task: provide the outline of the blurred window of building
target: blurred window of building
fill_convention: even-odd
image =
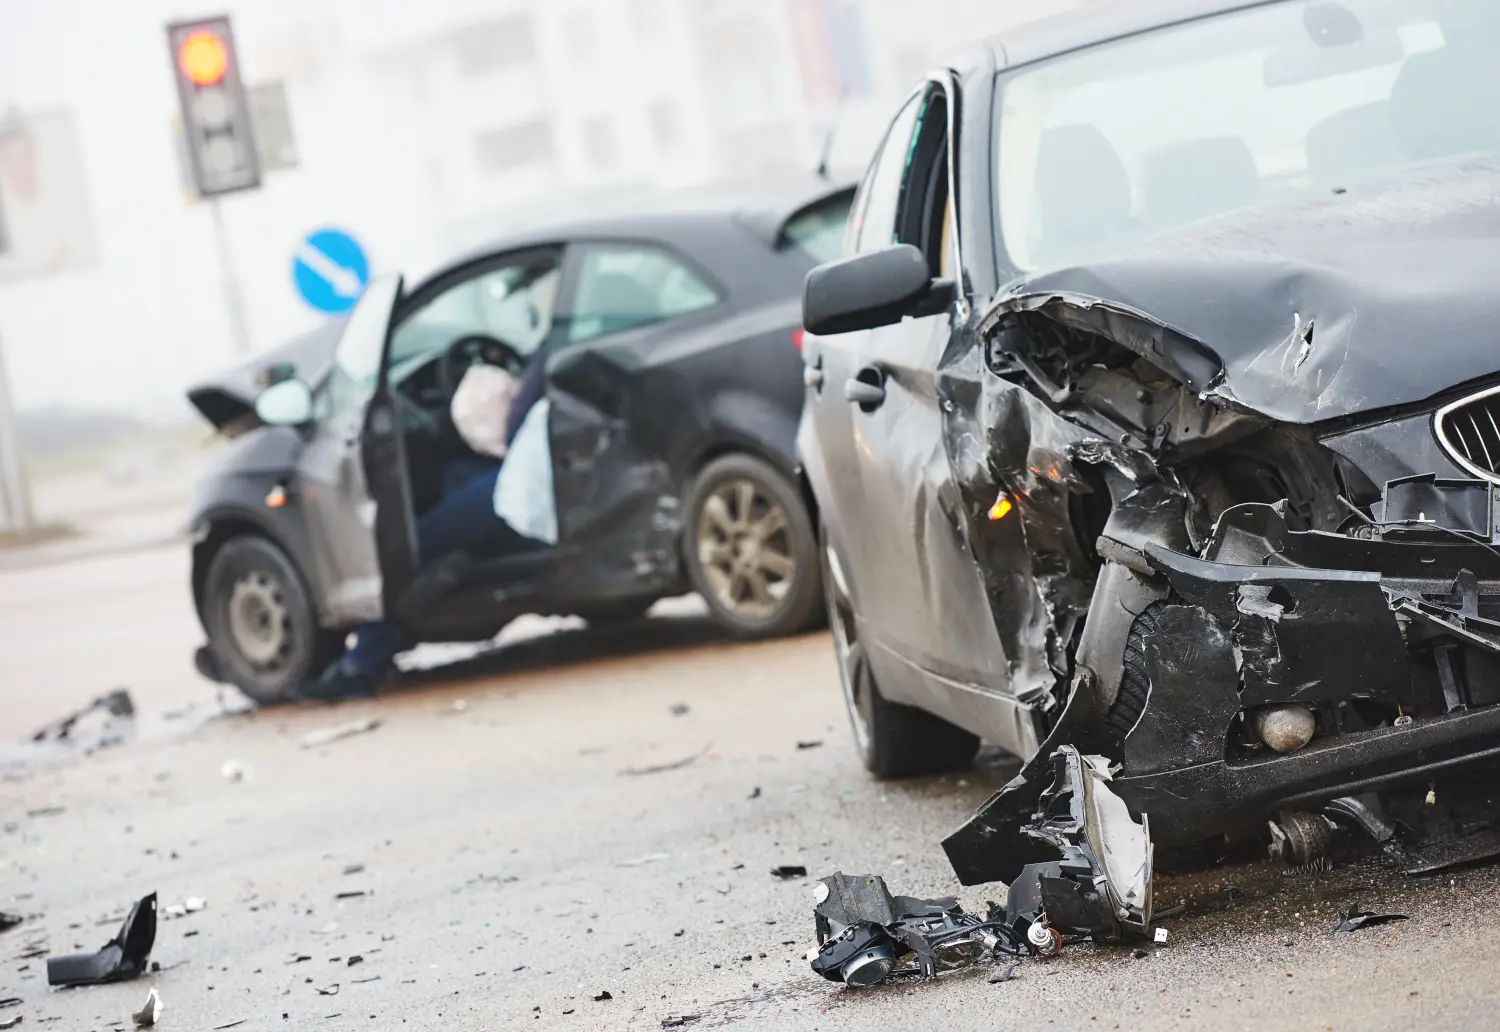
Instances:
[[[576,61],[584,63],[593,63],[599,60],[598,38],[596,28],[596,13],[590,10],[581,8],[572,11],[566,18],[566,33],[573,56]]]
[[[460,74],[466,77],[475,77],[530,63],[535,60],[535,43],[532,23],[529,18],[519,15],[484,23],[467,26],[452,33],[451,40],[455,60]]]
[[[588,245],[583,252],[577,292],[573,302],[567,337],[570,343],[579,343],[672,319],[714,306],[720,301],[718,291],[675,256],[658,247],[643,245],[599,245]]]
[[[613,122],[606,116],[595,116],[587,119],[584,124],[584,141],[589,163],[597,170],[606,170],[612,168],[617,160],[617,144]]]
[[[554,149],[551,125],[545,118],[488,130],[478,133],[474,138],[475,163],[478,170],[484,174],[502,173],[525,167],[552,163],[554,156]]]
[[[656,38],[661,28],[658,8],[660,0],[630,0],[630,16],[633,33],[638,41],[649,42]]]
[[[680,112],[675,102],[667,99],[660,99],[652,102],[648,110],[648,119],[654,144],[659,151],[666,152],[677,150],[681,142],[683,134]]]

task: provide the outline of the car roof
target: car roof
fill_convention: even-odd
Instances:
[[[778,245],[787,223],[803,211],[841,195],[852,194],[856,184],[852,178],[811,174],[685,191],[671,191],[632,200],[625,212],[618,208],[547,221],[491,240],[440,266],[432,275],[423,279],[435,279],[464,266],[506,251],[551,245],[577,239],[659,239],[672,243],[699,237],[704,229],[715,230],[737,226],[770,248]]]
[[[1130,2],[1089,3],[1075,10],[1024,24],[987,39],[983,45],[993,51],[997,67],[1020,65],[1149,30],[1199,18],[1284,1],[1280,0],[1134,0]]]

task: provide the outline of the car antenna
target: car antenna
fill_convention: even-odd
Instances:
[[[816,175],[825,181],[829,179],[829,166],[832,147],[845,110],[845,102],[849,92],[847,82],[840,82],[839,95],[833,117],[825,134],[816,171]]]

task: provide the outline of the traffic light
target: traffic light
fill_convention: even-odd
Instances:
[[[259,187],[261,175],[252,133],[250,113],[235,51],[229,17],[223,16],[167,25],[167,32],[182,114],[182,125],[195,187],[200,198]]]

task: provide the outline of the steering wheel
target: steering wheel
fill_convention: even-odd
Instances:
[[[437,367],[437,380],[444,397],[448,399],[452,398],[468,368],[478,362],[496,366],[520,378],[527,364],[520,352],[513,346],[497,338],[483,334],[470,334],[453,342],[439,361]]]

